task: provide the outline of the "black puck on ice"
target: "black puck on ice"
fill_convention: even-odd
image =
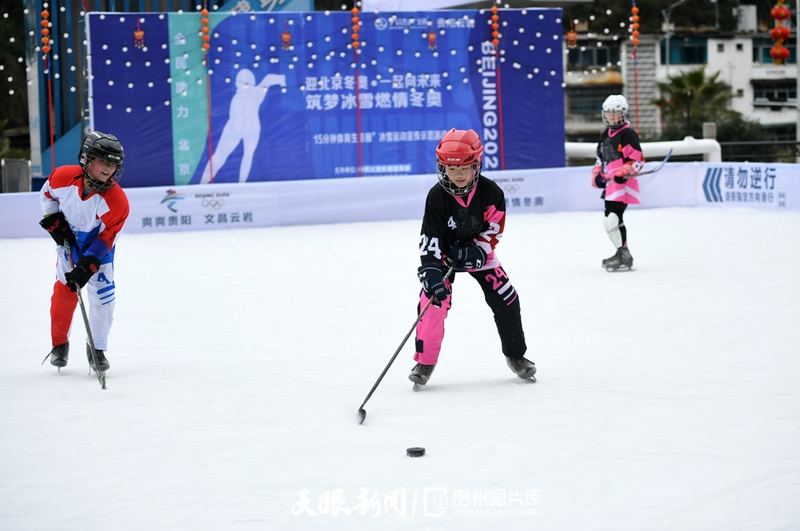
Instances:
[[[425,455],[425,448],[421,447],[410,447],[412,448],[407,448],[407,456],[412,457],[420,457]]]

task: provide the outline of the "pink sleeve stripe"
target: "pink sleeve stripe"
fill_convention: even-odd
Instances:
[[[623,146],[622,152],[623,156],[627,159],[631,159],[635,161],[643,161],[644,159],[642,152],[634,148],[630,145]]]

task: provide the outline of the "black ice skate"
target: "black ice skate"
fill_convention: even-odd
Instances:
[[[104,351],[96,349],[97,358],[100,371],[105,371],[110,368],[110,364],[105,356]],[[95,367],[94,359],[92,355],[92,351],[90,345],[86,344],[86,349],[88,361],[91,369],[97,372],[99,368]]]
[[[418,385],[426,385],[436,365],[425,365],[417,363],[408,376],[409,380]]]
[[[627,247],[620,247],[615,254],[615,255],[603,261],[603,266],[608,272],[627,271],[632,271],[633,259],[631,254]]]
[[[527,380],[529,379],[535,382],[536,365],[525,358],[514,358],[506,357],[506,361],[508,366],[519,378]]]
[[[60,345],[54,346],[49,355],[50,357],[50,363],[54,366],[58,367],[60,373],[60,368],[66,366],[68,362],[69,346],[69,342]]]

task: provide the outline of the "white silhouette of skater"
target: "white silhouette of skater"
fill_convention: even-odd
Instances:
[[[255,85],[255,76],[249,69],[243,69],[236,76],[236,91],[230,103],[229,118],[223,129],[222,133],[213,155],[213,159],[207,162],[199,184],[209,183],[211,176],[211,165],[213,161],[215,173],[223,167],[229,156],[242,141],[244,150],[239,175],[239,182],[246,182],[251,169],[254,154],[260,138],[261,126],[259,115],[259,109],[266,97],[269,87],[275,85],[286,86],[285,75],[273,74],[267,74],[259,84]]]

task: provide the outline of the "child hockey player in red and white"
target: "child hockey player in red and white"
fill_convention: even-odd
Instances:
[[[439,183],[428,192],[422,224],[419,247],[422,265],[418,270],[418,276],[423,286],[418,311],[434,296],[436,300],[428,308],[416,328],[416,363],[408,378],[417,385],[426,385],[437,363],[444,335],[444,323],[451,305],[451,287],[457,272],[465,272],[478,282],[492,311],[507,364],[519,378],[535,380],[536,365],[524,357],[526,346],[522,325],[519,298],[494,251],[503,233],[505,221],[505,198],[502,189],[493,181],[480,175],[483,146],[477,133],[473,130],[452,129],[445,134],[436,150]],[[446,279],[445,274],[452,266],[455,271]]]
[[[129,214],[128,199],[118,183],[123,171],[124,150],[115,136],[94,131],[84,139],[79,154],[79,165],[68,165],[55,168],[41,190],[40,201],[44,217],[40,223],[57,243],[57,276],[51,301],[51,336],[53,348],[49,355],[51,364],[59,368],[67,365],[69,350],[69,335],[74,312],[78,302],[77,291],[87,284],[90,310],[89,321],[98,361],[96,368],[89,343],[85,349],[91,368],[96,371],[106,371],[110,365],[105,355],[115,307],[114,261],[115,241]],[[66,251],[65,242],[70,246],[72,263]]]
[[[629,204],[639,204],[639,183],[635,176],[641,169],[644,162],[638,135],[631,127],[627,119],[628,104],[623,95],[611,95],[604,102],[602,108],[602,119],[607,128],[603,132],[597,148],[597,160],[592,172],[592,186],[605,189],[601,195],[605,200],[605,228],[611,241],[617,250],[613,256],[602,261],[602,266],[609,271],[632,270],[633,259],[627,245],[627,231],[623,219],[623,214]]]

